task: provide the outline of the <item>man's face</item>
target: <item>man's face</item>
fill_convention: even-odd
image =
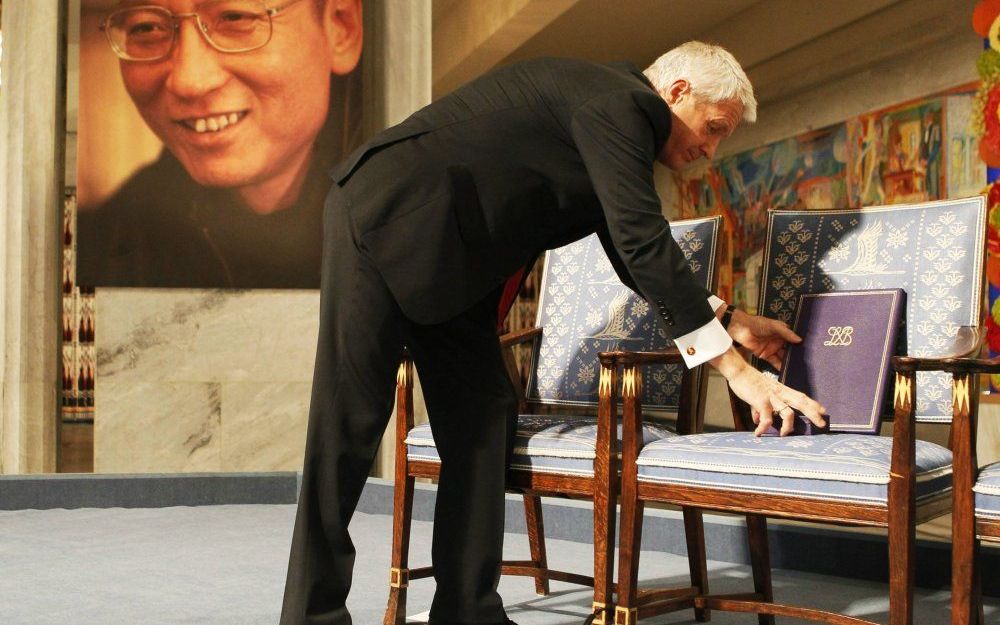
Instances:
[[[712,159],[721,140],[732,134],[741,119],[743,106],[738,102],[731,101],[715,103],[702,102],[692,95],[686,81],[677,81],[665,97],[672,114],[671,132],[659,155],[657,160],[672,170],[680,171],[701,157]]]
[[[241,53],[225,53],[215,50],[200,33],[194,18],[183,19],[171,54],[162,60],[150,62],[121,61],[121,71],[126,89],[148,125],[197,182],[207,186],[230,187],[266,183],[272,178],[299,169],[311,156],[310,148],[328,113],[331,72],[346,68],[330,38],[341,34],[324,23],[312,0],[302,0],[273,15],[272,38],[263,48]],[[176,13],[193,12],[199,3],[194,0],[128,0],[122,4],[160,5]],[[357,62],[356,54],[348,69],[338,73],[347,73]],[[358,3],[348,3],[360,11]],[[355,25],[360,30],[360,14]]]

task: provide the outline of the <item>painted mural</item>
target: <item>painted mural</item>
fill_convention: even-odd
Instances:
[[[977,135],[969,124],[974,96],[971,88],[901,104],[720,159],[708,166],[673,174],[672,215],[682,218],[720,214],[724,220],[732,261],[732,272],[720,274],[720,297],[753,310],[756,302],[755,255],[763,248],[767,210],[841,208],[913,202],[978,194],[985,184],[985,169],[977,154]]]
[[[849,156],[848,207],[920,202],[943,197],[942,127],[943,98],[937,98],[861,116],[846,122]]]

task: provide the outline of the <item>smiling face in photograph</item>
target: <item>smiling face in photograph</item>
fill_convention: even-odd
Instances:
[[[265,184],[277,178],[295,179],[309,164],[312,143],[326,120],[329,104],[331,73],[348,74],[357,64],[361,47],[360,0],[267,1],[266,6],[279,9],[271,18],[271,35],[265,46],[245,52],[223,52],[212,46],[193,17],[181,17],[169,55],[157,61],[120,61],[124,85],[145,121],[200,185],[219,187],[236,187]],[[167,0],[142,0],[121,5],[160,6],[176,14],[192,13],[221,5],[265,8],[265,3],[221,1]]]

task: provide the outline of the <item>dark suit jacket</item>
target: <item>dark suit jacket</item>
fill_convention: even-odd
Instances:
[[[436,323],[454,316],[487,294],[539,253],[597,232],[622,281],[658,308],[669,335],[680,336],[709,322],[713,316],[705,289],[696,283],[663,215],[653,182],[653,162],[670,133],[671,115],[666,104],[640,72],[630,65],[600,65],[569,59],[541,59],[518,63],[490,72],[428,106],[371,139],[332,171],[333,179],[344,189],[360,250],[371,258],[406,315],[418,323]]]

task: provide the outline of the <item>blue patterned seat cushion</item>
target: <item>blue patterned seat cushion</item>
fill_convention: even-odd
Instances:
[[[566,475],[592,475],[595,455],[597,430],[596,419],[592,417],[553,415],[520,415],[518,422],[511,468]],[[440,461],[432,436],[429,424],[423,424],[411,429],[406,440],[410,460]],[[646,423],[643,428],[645,445],[676,434],[661,424]],[[619,440],[621,435],[621,430],[619,425]]]
[[[1000,520],[1000,462],[986,466],[981,470],[976,484],[974,488],[976,514],[980,517]]]
[[[659,440],[643,448],[638,461],[639,481],[714,487],[727,490],[873,504],[886,504],[892,442],[891,438],[866,435],[846,434],[782,437],[754,437],[750,431],[700,434]],[[952,455],[946,448],[924,441],[916,441],[917,501],[947,492],[951,489]]]

